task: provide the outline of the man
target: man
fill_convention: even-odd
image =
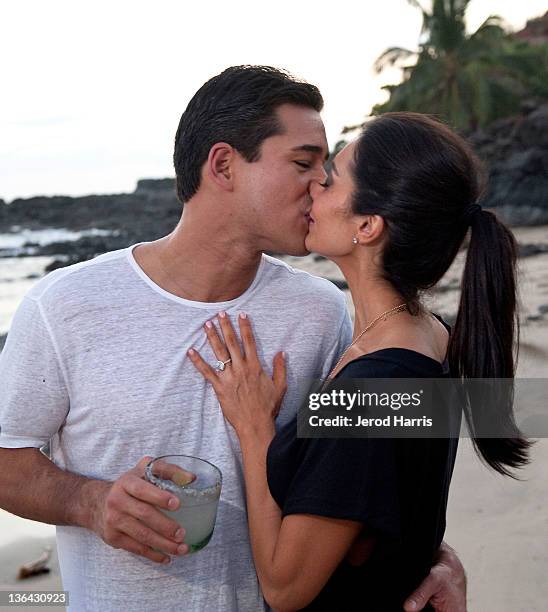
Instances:
[[[210,80],[196,93],[182,116],[176,136],[174,157],[178,196],[185,205],[181,220],[171,235],[52,272],[27,294],[15,317],[0,364],[0,448],[0,506],[18,515],[58,525],[57,540],[62,576],[74,610],[264,610],[264,603],[254,569],[247,531],[240,452],[234,432],[224,420],[214,395],[186,359],[187,348],[195,346],[214,363],[215,358],[208,348],[203,325],[222,309],[232,316],[245,309],[254,322],[264,365],[272,364],[272,356],[282,348],[288,355],[288,389],[278,422],[289,420],[299,402],[297,379],[325,377],[352,336],[344,296],[327,281],[294,270],[279,261],[263,255],[266,250],[304,256],[310,204],[309,187],[313,181],[323,181],[327,144],[320,114],[323,103],[319,90],[268,67],[233,67]],[[185,557],[184,532],[157,508],[176,509],[179,500],[143,480],[143,469],[149,457],[176,453],[199,456],[214,462],[223,472],[223,487],[215,531],[209,545],[198,553]],[[448,548],[426,582],[418,610],[431,595],[461,606],[465,588],[450,591],[464,576],[458,561]],[[37,450],[51,438],[52,463]],[[451,568],[443,586],[438,577]]]

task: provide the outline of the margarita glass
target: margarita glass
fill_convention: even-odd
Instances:
[[[174,511],[161,509],[162,512],[180,524],[185,530],[184,543],[189,546],[189,553],[196,552],[204,548],[211,538],[214,529],[222,482],[222,475],[220,470],[210,462],[196,457],[184,455],[168,455],[154,458],[145,468],[145,479],[161,489],[171,492],[180,499],[180,507]]]

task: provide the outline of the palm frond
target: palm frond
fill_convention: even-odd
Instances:
[[[377,74],[381,73],[386,67],[394,65],[411,57],[416,57],[418,52],[399,47],[391,47],[383,52],[374,62],[374,69]]]
[[[469,40],[474,40],[479,38],[486,39],[484,38],[494,36],[498,38],[506,35],[502,26],[503,21],[501,17],[497,15],[490,15],[476,30],[476,31],[469,36]]]

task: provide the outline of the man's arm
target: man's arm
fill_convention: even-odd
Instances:
[[[0,356],[0,469],[0,507],[22,517],[57,525],[74,525],[92,530],[108,544],[159,562],[169,561],[169,554],[179,554],[187,550],[186,544],[181,547],[185,530],[175,535],[180,527],[157,508],[176,509],[180,503],[176,497],[174,507],[167,506],[172,494],[161,490],[143,479],[143,470],[149,458],[143,458],[136,467],[122,475],[114,482],[91,479],[60,469],[37,449],[60,431],[70,409],[69,379],[55,335],[55,330],[40,301],[46,278],[35,285],[39,290],[29,293],[23,300],[15,314],[5,347]]]
[[[132,469],[113,482],[91,479],[60,469],[36,448],[0,448],[0,507],[18,516],[50,524],[79,526],[92,530],[108,544],[116,548],[121,548],[159,563],[169,563],[169,554],[185,554],[189,548],[181,543],[184,538],[184,530],[174,521],[165,516],[157,507],[173,510],[179,506],[178,498],[142,479],[144,468],[151,458],[145,457]]]
[[[405,612],[416,612],[422,610],[428,602],[437,612],[466,612],[466,577],[464,568],[455,551],[443,541],[438,552],[436,563],[431,569],[429,574],[419,586],[407,599],[404,605]]]

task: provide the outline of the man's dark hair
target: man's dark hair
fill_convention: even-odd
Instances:
[[[317,87],[296,79],[287,72],[268,66],[245,66],[230,67],[208,81],[196,92],[181,117],[175,138],[174,161],[177,184],[177,195],[181,202],[187,202],[199,189],[201,169],[206,160],[213,145],[218,142],[226,142],[236,149],[248,162],[258,161],[260,154],[260,148],[263,140],[283,132],[276,115],[277,106],[287,103],[311,108],[319,112],[323,109],[323,99]]]

